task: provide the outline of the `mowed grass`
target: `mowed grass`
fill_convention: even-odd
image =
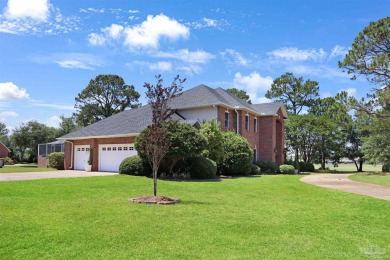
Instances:
[[[219,181],[158,181],[160,195],[177,197],[182,200],[179,204],[169,206],[133,204],[128,202],[128,198],[152,194],[152,180],[144,177],[121,176],[6,182],[0,183],[0,259],[35,259],[40,258],[63,259],[300,259],[366,259],[373,255],[388,259],[390,255],[390,224],[389,220],[390,202],[313,186],[299,181],[302,176],[268,175],[270,176],[238,178]]]
[[[39,167],[35,164],[28,164],[24,165],[6,165],[1,168],[0,169],[0,174],[3,173],[13,173],[32,172],[39,172],[50,171],[54,171],[57,169],[51,168],[43,168]]]
[[[376,184],[386,186],[390,186],[390,174],[373,174],[362,173],[358,174],[352,175],[349,177],[351,180],[362,182]]]
[[[338,167],[334,167],[333,164],[326,164],[326,167],[330,169],[331,170],[336,170],[337,172],[344,173],[357,172],[355,164],[351,163],[346,164],[342,163],[341,163],[337,165],[339,166]],[[363,171],[366,172],[381,172],[382,170],[382,165],[377,164],[379,165],[364,164],[363,167]],[[315,169],[319,169],[320,167],[320,165],[319,164],[315,164]]]

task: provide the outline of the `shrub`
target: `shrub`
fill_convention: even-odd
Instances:
[[[390,162],[385,162],[382,167],[382,172],[390,172]]]
[[[147,162],[146,162],[137,155],[130,157],[124,159],[121,163],[119,169],[119,174],[123,174],[139,176],[149,176],[151,173],[150,167]]]
[[[257,175],[261,173],[261,171],[260,167],[255,164],[252,164],[251,167],[251,175]]]
[[[14,162],[10,157],[6,157],[2,159],[4,160],[4,165],[13,165],[14,163]]]
[[[293,174],[295,173],[295,169],[294,166],[285,164],[279,166],[281,173],[286,174]]]
[[[300,172],[314,172],[315,170],[314,164],[309,162],[299,162],[299,166]]]
[[[190,176],[193,179],[214,179],[216,176],[217,170],[217,166],[215,162],[209,159],[202,156],[197,156],[199,157],[193,157],[188,159],[188,164],[189,168]]]
[[[64,170],[64,152],[53,152],[48,155],[49,162],[49,166],[52,168],[54,168],[60,170]]]
[[[299,169],[299,163],[294,161],[295,160],[286,160],[284,163],[284,164],[289,165],[295,166],[294,167],[295,169]]]
[[[279,169],[279,168],[278,164],[274,163],[270,161],[258,160],[260,161],[256,161],[255,164],[260,167],[262,173],[274,173],[278,171]]]
[[[229,175],[246,175],[250,174],[251,170],[252,159],[253,153],[251,148],[247,140],[243,137],[234,132],[230,131],[223,133],[224,139],[224,154],[220,166],[222,173]]]
[[[203,150],[202,155],[214,161],[218,164],[220,163],[223,157],[224,151],[224,142],[223,133],[221,129],[220,123],[215,121],[213,118],[212,120],[208,122],[204,122],[199,130],[201,135],[204,136],[207,142],[206,143],[204,151]]]

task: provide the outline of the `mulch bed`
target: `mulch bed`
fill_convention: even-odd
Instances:
[[[161,196],[143,196],[135,198],[130,198],[129,201],[133,203],[144,204],[153,204],[166,205],[170,205],[178,203],[180,200],[176,198],[172,198]]]

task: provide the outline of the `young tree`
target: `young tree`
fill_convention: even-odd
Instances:
[[[94,79],[90,80],[88,85],[75,99],[76,102],[75,107],[78,111],[73,115],[76,117],[77,123],[81,126],[86,126],[93,123],[129,108],[136,108],[140,105],[138,101],[140,94],[135,90],[134,86],[126,85],[123,79],[116,75],[99,75]]]
[[[231,93],[243,100],[249,102],[247,103],[252,104],[250,98],[249,100],[249,95],[245,92],[247,91],[236,89],[238,88],[230,88],[226,90],[226,91]]]
[[[140,149],[144,150],[147,159],[152,168],[154,193],[154,196],[157,196],[157,178],[160,165],[162,161],[168,152],[170,144],[168,138],[167,139],[168,133],[167,128],[160,127],[164,122],[168,121],[175,112],[175,110],[170,107],[169,102],[174,98],[178,96],[182,93],[182,85],[185,81],[185,79],[181,80],[177,75],[169,87],[163,87],[163,80],[160,75],[156,76],[157,81],[156,86],[145,82],[144,87],[147,89],[146,94],[150,108],[151,106],[152,114],[152,123],[144,133],[145,134],[143,142],[139,143]]]

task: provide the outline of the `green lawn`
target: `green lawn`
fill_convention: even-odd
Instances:
[[[142,177],[118,176],[9,182],[0,182],[0,259],[34,259],[38,258],[69,259],[226,259],[366,259],[375,254],[388,259],[390,255],[390,223],[387,219],[390,211],[390,202],[313,186],[299,181],[302,176],[271,175],[205,182],[185,181],[159,181],[159,190],[162,195],[181,198],[182,202],[169,206],[131,204],[127,198],[143,195],[150,195],[152,191],[152,180]]]
[[[385,186],[390,186],[390,174],[370,174],[362,173],[360,174],[356,174],[349,177],[351,179],[355,181],[364,182],[382,185]]]
[[[326,167],[330,169],[331,170],[335,170],[342,173],[345,172],[343,173],[357,172],[355,164],[351,163],[347,164],[341,163],[337,165],[339,166],[338,167],[334,167],[333,164],[326,164]],[[364,164],[363,167],[363,171],[366,172],[381,172],[382,170],[382,165],[376,165]],[[320,165],[319,164],[315,164],[315,169],[319,169],[320,167]]]
[[[35,164],[27,164],[23,165],[6,165],[1,168],[0,169],[0,174],[3,173],[12,173],[31,172],[37,172],[50,171],[54,171],[57,169],[49,168],[41,168],[39,167]]]

